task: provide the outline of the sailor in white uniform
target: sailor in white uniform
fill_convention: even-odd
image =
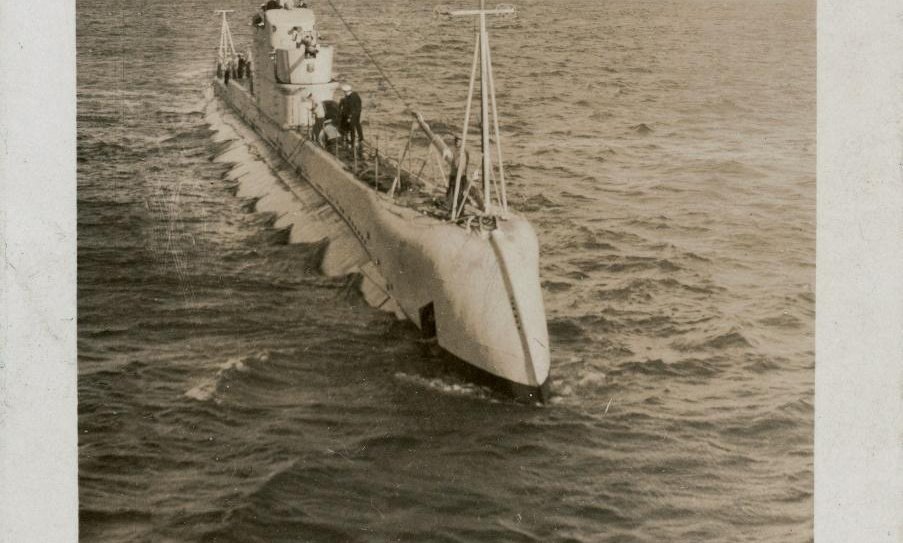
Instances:
[[[306,94],[307,104],[309,111],[308,124],[313,127],[313,132],[315,135],[319,133],[326,115],[323,103],[315,97],[311,91]]]

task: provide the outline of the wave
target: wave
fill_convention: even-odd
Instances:
[[[730,332],[718,335],[702,343],[700,346],[709,349],[717,349],[719,350],[737,348],[748,348],[752,346],[749,340],[740,333],[736,331]]]
[[[717,289],[701,286],[688,285],[672,278],[657,279],[649,278],[640,278],[631,280],[625,284],[608,288],[600,288],[593,293],[595,299],[602,301],[620,301],[639,300],[650,301],[655,296],[663,294],[677,294],[682,291],[709,297]],[[579,270],[583,277],[588,277],[588,273],[600,271],[613,271],[602,265],[589,263],[586,269]],[[635,268],[637,270],[650,268]]]
[[[727,175],[745,179],[757,179],[766,177],[766,173],[759,169],[746,164],[737,160],[730,159],[728,160],[698,160],[685,164],[678,165],[664,170],[666,174],[700,174],[708,176],[715,175]]]
[[[187,142],[195,142],[207,140],[211,133],[211,128],[204,126],[198,126],[178,133],[172,136],[163,139],[158,142],[162,145],[178,145]]]
[[[614,117],[615,117],[615,114],[609,111],[597,111],[592,113],[589,117],[589,119],[595,122],[600,122],[605,121]]]
[[[760,438],[786,432],[792,433],[796,435],[802,422],[806,419],[800,416],[773,415],[773,416],[758,417],[749,422],[731,425],[724,427],[723,432],[728,435],[746,438]]]
[[[774,361],[765,357],[757,357],[754,361],[744,365],[743,369],[758,374],[762,374],[778,370],[782,367]]]
[[[579,248],[595,251],[618,251],[619,248],[609,243],[599,241],[595,240],[589,240],[578,244]]]
[[[83,507],[79,509],[79,522],[84,526],[102,523],[127,523],[131,524],[141,522],[147,522],[153,519],[153,515],[151,512],[130,508],[122,508],[113,510],[103,509],[85,508]]]
[[[706,295],[710,295],[716,292],[725,290],[721,287],[711,286],[703,286],[691,285],[684,283],[672,278],[667,278],[659,281],[660,285],[665,287],[674,289],[678,288],[689,292]]]
[[[91,162],[94,163],[101,161],[125,161],[142,159],[146,156],[145,152],[139,149],[140,145],[131,145],[123,140],[120,142],[111,142],[95,137],[84,137],[77,140],[77,161],[83,164]]]
[[[617,273],[634,272],[648,270],[659,270],[667,272],[675,272],[681,270],[681,267],[666,259],[651,257],[610,257],[606,259],[597,257],[593,258],[581,258],[569,261],[575,266],[582,271],[587,272],[597,272],[602,271],[612,273]],[[612,247],[607,244],[600,244],[601,247],[605,248]]]
[[[788,417],[802,417],[811,418],[814,411],[813,401],[801,398],[782,404],[776,410]]]
[[[579,324],[570,318],[552,318],[548,320],[548,330],[550,335],[558,342],[583,342],[588,340],[589,336]]]
[[[559,192],[562,197],[583,202],[591,202],[596,201],[596,199],[588,196],[577,194],[566,191]]]
[[[778,328],[783,328],[798,329],[804,325],[801,320],[786,312],[781,312],[783,313],[761,319],[757,322],[766,326]]]
[[[496,402],[498,400],[494,398],[491,389],[466,382],[455,382],[436,377],[430,378],[417,375],[413,375],[402,372],[398,372],[393,375],[398,381],[421,388],[427,388],[448,395],[475,398]]]
[[[250,371],[245,362],[248,358],[231,358],[220,365],[214,375],[206,378],[189,390],[184,393],[184,397],[203,402],[213,399],[218,391],[221,384],[236,374]],[[258,360],[265,360],[269,355],[262,354],[257,357]],[[215,400],[217,404],[220,400]]]
[[[545,291],[556,294],[568,291],[573,287],[572,283],[560,281],[553,281],[547,280],[542,282],[541,286]]]
[[[418,447],[422,442],[415,437],[408,435],[388,434],[363,439],[357,442],[357,448],[362,451],[366,451],[372,454],[380,454],[379,450],[388,450],[392,451],[403,450],[412,450]]]
[[[692,341],[682,341],[676,342],[671,346],[680,351],[686,352],[695,351],[723,351],[739,349],[748,349],[752,347],[752,343],[742,334],[738,331],[732,330],[698,340]]]
[[[526,199],[519,207],[523,212],[533,212],[549,209],[561,208],[561,204],[554,201],[548,197],[542,194],[537,194]]]
[[[674,377],[694,377],[698,378],[711,377],[721,372],[720,359],[697,359],[693,358],[681,360],[673,363],[667,363],[660,359],[641,361],[632,361],[621,364],[609,372],[610,375],[636,374],[649,376]]]

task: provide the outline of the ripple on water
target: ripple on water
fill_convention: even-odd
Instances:
[[[705,541],[709,540],[804,541],[811,539],[813,330],[814,285],[815,5],[791,0],[764,2],[522,2],[517,22],[492,28],[503,145],[512,206],[530,219],[541,242],[543,290],[552,345],[552,400],[544,407],[518,405],[451,375],[417,341],[417,331],[367,307],[344,278],[322,277],[323,232],[270,193],[278,185],[204,101],[210,39],[217,29],[206,5],[164,2],[142,3],[140,20],[126,15],[130,7],[80,0],[78,24],[78,127],[80,535],[88,541]],[[431,22],[432,10],[412,0],[361,0],[348,21],[367,43],[401,43],[379,49],[388,76],[441,135],[459,130],[472,35],[453,22]],[[393,157],[402,150],[411,124],[405,109],[329,9],[318,13],[324,36],[338,45],[337,70],[365,96],[367,136]],[[241,48],[254,31],[237,12],[232,29]],[[775,265],[775,246],[793,258]],[[552,40],[537,46],[535,28]]]

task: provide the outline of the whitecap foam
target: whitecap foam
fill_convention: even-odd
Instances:
[[[466,397],[471,397],[489,400],[495,404],[499,401],[492,396],[491,391],[485,387],[465,382],[455,382],[436,377],[432,378],[428,378],[416,375],[412,375],[402,372],[398,372],[394,374],[395,378],[407,384],[429,389],[445,394]]]
[[[249,368],[241,358],[231,358],[219,365],[215,374],[209,377],[204,379],[194,387],[184,393],[185,397],[203,402],[213,399],[218,389],[221,382],[233,372],[244,373],[248,372]],[[269,358],[268,353],[264,353],[256,356],[256,360],[265,361]],[[219,404],[219,399],[214,401]]]

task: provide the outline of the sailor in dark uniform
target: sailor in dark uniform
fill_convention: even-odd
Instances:
[[[236,73],[236,79],[243,79],[245,75],[246,65],[247,64],[246,59],[243,53],[239,53],[238,56],[237,66]]]
[[[342,127],[345,137],[349,138],[352,148],[356,142],[358,146],[363,146],[363,135],[361,123],[362,101],[359,95],[352,90],[351,86],[347,84],[343,84],[341,88],[345,95],[340,104],[342,115]]]

